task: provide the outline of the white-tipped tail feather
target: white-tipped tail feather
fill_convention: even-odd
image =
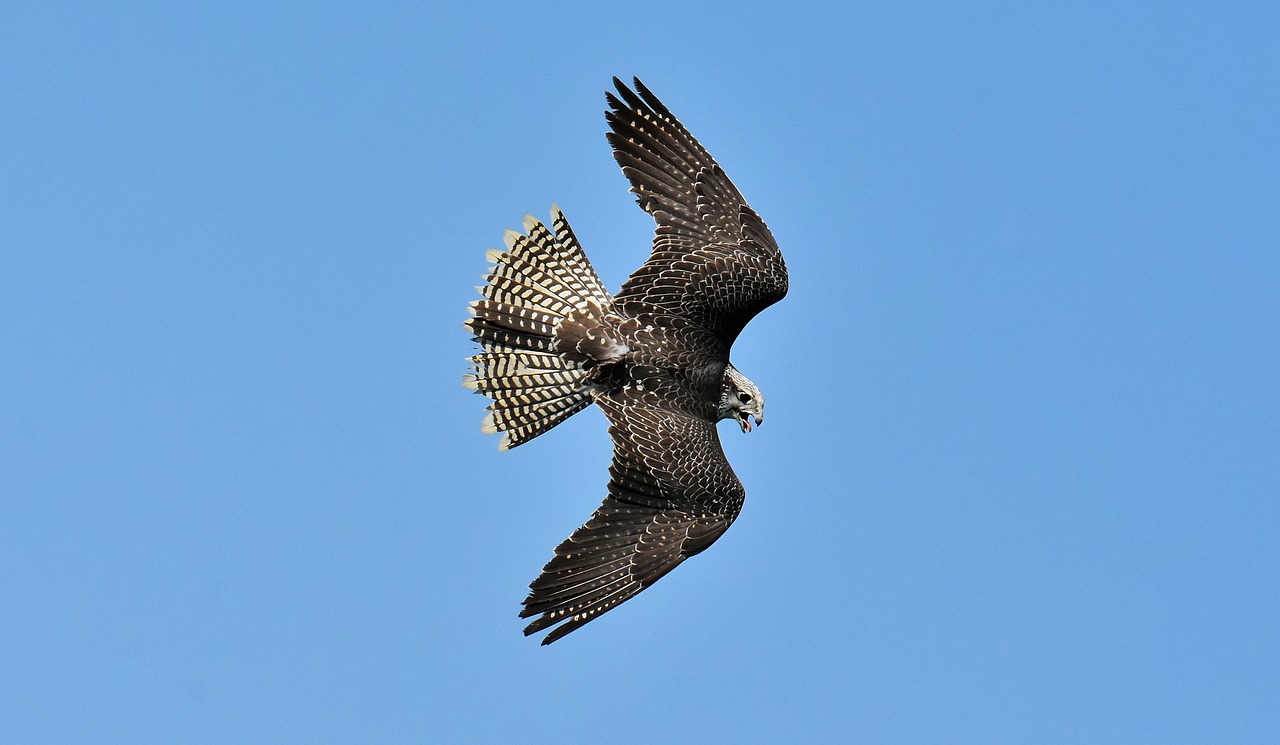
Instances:
[[[552,205],[552,231],[530,215],[523,220],[527,236],[508,229],[503,237],[508,251],[489,251],[486,258],[495,265],[479,290],[483,298],[470,304],[466,326],[484,351],[470,359],[475,370],[464,376],[463,385],[494,399],[482,424],[482,432],[504,434],[499,447],[504,450],[523,444],[592,403],[593,399],[587,371],[577,357],[570,359],[558,351],[556,333],[562,322],[576,311],[597,312],[612,302],[559,208]]]

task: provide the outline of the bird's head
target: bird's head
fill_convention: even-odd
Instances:
[[[731,364],[725,368],[721,399],[718,412],[718,419],[733,418],[737,420],[743,432],[750,432],[753,428],[750,417],[754,417],[755,425],[763,424],[764,397],[757,387]]]

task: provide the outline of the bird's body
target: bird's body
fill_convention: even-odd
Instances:
[[[551,228],[528,216],[524,234],[506,232],[507,252],[490,252],[494,266],[466,325],[482,348],[463,384],[495,399],[481,429],[503,433],[502,449],[523,444],[594,402],[605,412],[614,446],[609,495],[591,519],[559,546],[524,602],[523,617],[539,616],[526,629],[526,635],[559,624],[542,642],[550,643],[638,593],[688,557],[706,548],[727,529],[740,511],[745,493],[723,454],[715,424],[734,417],[744,431],[763,421],[763,396],[730,362],[730,346],[751,317],[786,294],[788,273],[772,235],[707,152],[637,79],[635,93],[614,79],[620,98],[609,94],[609,141],[642,206],[659,224],[652,254],[613,297],[605,290],[561,211],[553,206]]]

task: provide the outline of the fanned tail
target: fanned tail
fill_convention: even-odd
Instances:
[[[582,356],[561,354],[555,332],[568,317],[594,316],[612,302],[559,208],[552,205],[552,230],[530,215],[524,219],[525,236],[509,229],[504,236],[506,252],[490,251],[487,258],[495,264],[479,291],[483,297],[469,305],[470,319],[464,324],[484,351],[470,358],[474,371],[464,376],[463,385],[494,399],[482,424],[482,432],[503,432],[500,448],[505,450],[529,441],[590,404],[594,400]]]

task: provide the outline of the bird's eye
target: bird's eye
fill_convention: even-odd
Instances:
[[[744,392],[739,392],[738,397],[741,403],[746,404],[752,403],[753,398],[750,393]]]

